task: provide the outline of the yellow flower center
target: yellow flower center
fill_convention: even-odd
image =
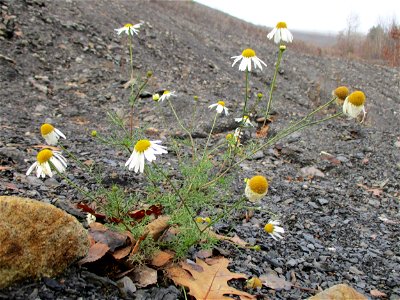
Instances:
[[[365,101],[366,98],[364,93],[360,91],[356,91],[352,93],[348,96],[348,101],[352,104],[356,106],[360,106],[364,105]]]
[[[276,28],[280,29],[287,28],[287,24],[284,22],[278,22],[276,26]]]
[[[255,51],[252,49],[249,48],[244,50],[243,49],[242,56],[248,58],[255,57],[256,55]]]
[[[258,175],[253,177],[247,183],[252,191],[258,194],[263,194],[267,191],[268,187],[268,182],[264,176]]]
[[[158,93],[157,93],[152,96],[152,97],[154,101],[158,101],[160,97]]]
[[[165,90],[163,93],[163,95],[171,94],[170,93],[170,91],[169,90]]]
[[[274,225],[270,223],[269,223],[265,225],[264,229],[267,233],[272,234],[274,230]]]
[[[125,28],[129,28],[134,26],[133,25],[129,23],[128,23],[124,25]]]
[[[37,154],[37,161],[41,164],[47,162],[53,155],[52,151],[48,149],[45,149],[41,151]]]
[[[225,102],[223,101],[218,101],[217,104],[222,106],[225,107]]]
[[[334,90],[334,95],[338,97],[341,100],[346,100],[344,99],[348,96],[349,92],[348,88],[345,86],[340,86]]]
[[[42,125],[40,129],[41,131],[42,136],[48,135],[50,133],[54,131],[54,127],[50,124],[49,124],[46,123]]]
[[[230,133],[226,135],[226,139],[228,140],[231,140],[233,137],[234,136]]]
[[[243,116],[243,121],[245,121],[249,120],[249,116],[245,116],[247,115]]]
[[[151,144],[149,140],[139,140],[136,144],[134,148],[136,152],[142,153],[148,149],[149,147],[150,149]]]

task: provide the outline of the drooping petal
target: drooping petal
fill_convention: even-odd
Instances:
[[[30,167],[26,173],[27,176],[30,175],[30,174],[37,165],[37,162],[34,162]]]
[[[273,29],[267,36],[268,39],[272,39],[274,36],[277,30],[277,29],[275,26]]]
[[[66,137],[61,131],[56,128],[54,128],[55,133],[59,135],[61,137],[65,139],[66,139]]]

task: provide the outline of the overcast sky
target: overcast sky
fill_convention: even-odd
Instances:
[[[400,21],[400,0],[291,0],[275,1],[267,0],[194,0],[203,4],[223,11],[231,15],[242,19],[257,25],[263,25],[269,27],[274,27],[278,21],[285,21],[289,29],[331,33],[335,34],[346,27],[349,16],[354,15],[358,16],[359,24],[358,28],[360,32],[367,33],[372,26],[377,25],[380,20],[387,22],[395,17],[398,24]]]

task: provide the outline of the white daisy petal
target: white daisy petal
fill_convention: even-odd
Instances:
[[[139,170],[142,174],[144,170],[144,168],[145,158],[144,153],[143,154],[139,154],[140,159],[139,160]]]
[[[37,168],[37,162],[36,162],[32,164],[26,173],[27,176],[30,175],[30,174],[33,170],[36,166]]]

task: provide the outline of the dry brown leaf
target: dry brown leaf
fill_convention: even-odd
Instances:
[[[129,255],[132,249],[133,245],[131,244],[127,246],[120,249],[115,250],[112,254],[112,255],[115,259],[119,260]]]
[[[283,278],[279,276],[278,276],[276,272],[272,270],[268,270],[264,275],[260,276],[260,280],[262,281],[264,285],[272,289],[277,290],[283,290],[281,289],[290,290],[292,286],[292,284],[291,283],[287,281]]]
[[[200,250],[194,255],[197,257],[201,259],[203,259],[210,258],[213,254],[213,253],[212,249],[202,249],[204,250]]]
[[[248,245],[248,243],[243,240],[237,235],[236,234],[232,237],[229,237],[215,233],[211,231],[208,232],[214,237],[220,240],[224,240],[233,243],[242,247],[247,247]]]
[[[0,166],[0,171],[12,170],[13,168],[10,166]]]
[[[135,282],[138,287],[145,287],[149,285],[156,284],[157,282],[157,271],[144,265],[137,268],[131,273],[129,275],[130,278]]]
[[[174,255],[172,252],[168,251],[159,251],[154,254],[154,255],[151,262],[151,265],[158,267],[161,267],[165,265],[169,262],[170,262]]]
[[[31,147],[34,147],[32,148],[48,149],[49,149],[53,151],[60,151],[61,149],[57,147],[53,146],[45,145],[35,145]]]
[[[108,251],[110,249],[106,244],[100,243],[96,243],[90,247],[88,252],[87,256],[82,259],[77,263],[80,265],[96,261],[103,257]]]
[[[94,238],[96,242],[100,242],[106,244],[110,249],[110,251],[114,252],[117,248],[125,246],[127,241],[127,236],[123,234],[113,231],[104,226],[97,225],[92,226],[93,222],[90,226],[89,231],[89,235],[90,235]]]
[[[340,165],[341,163],[342,162],[335,157],[331,155],[322,155],[321,158],[322,160],[326,160],[330,162],[335,165]]]
[[[265,125],[263,126],[259,129],[256,132],[256,138],[262,138],[267,136],[268,134],[269,129],[269,125]]]
[[[328,289],[314,296],[309,298],[308,300],[365,300],[369,299],[356,291],[356,290],[349,286],[345,284],[337,284],[339,285],[335,285]]]
[[[85,119],[87,118],[81,117],[77,116],[79,117],[74,117],[72,120],[75,124],[80,125],[85,125],[90,123],[89,120]]]
[[[212,266],[199,259],[196,259],[196,265],[183,262],[181,264],[182,267],[177,266],[171,267],[167,269],[167,274],[175,283],[189,288],[189,294],[198,299],[234,299],[223,295],[229,294],[238,295],[242,299],[256,299],[256,297],[252,295],[229,286],[228,281],[232,279],[238,279],[247,278],[246,274],[239,274],[230,272],[227,268],[229,261],[227,258],[222,257],[212,260]]]
[[[362,184],[358,184],[356,185],[363,188],[370,193],[371,191],[374,196],[380,197],[383,191],[381,188],[370,188],[367,186]]]
[[[376,289],[370,291],[371,296],[379,298],[386,298],[387,296],[387,294]]]
[[[7,182],[9,183],[5,183],[5,187],[9,190],[13,190],[17,191],[18,189],[18,187],[13,183]]]
[[[147,234],[153,237],[154,240],[157,240],[163,232],[167,229],[169,225],[168,222],[170,218],[169,216],[161,216],[151,222],[146,226],[146,234]]]

